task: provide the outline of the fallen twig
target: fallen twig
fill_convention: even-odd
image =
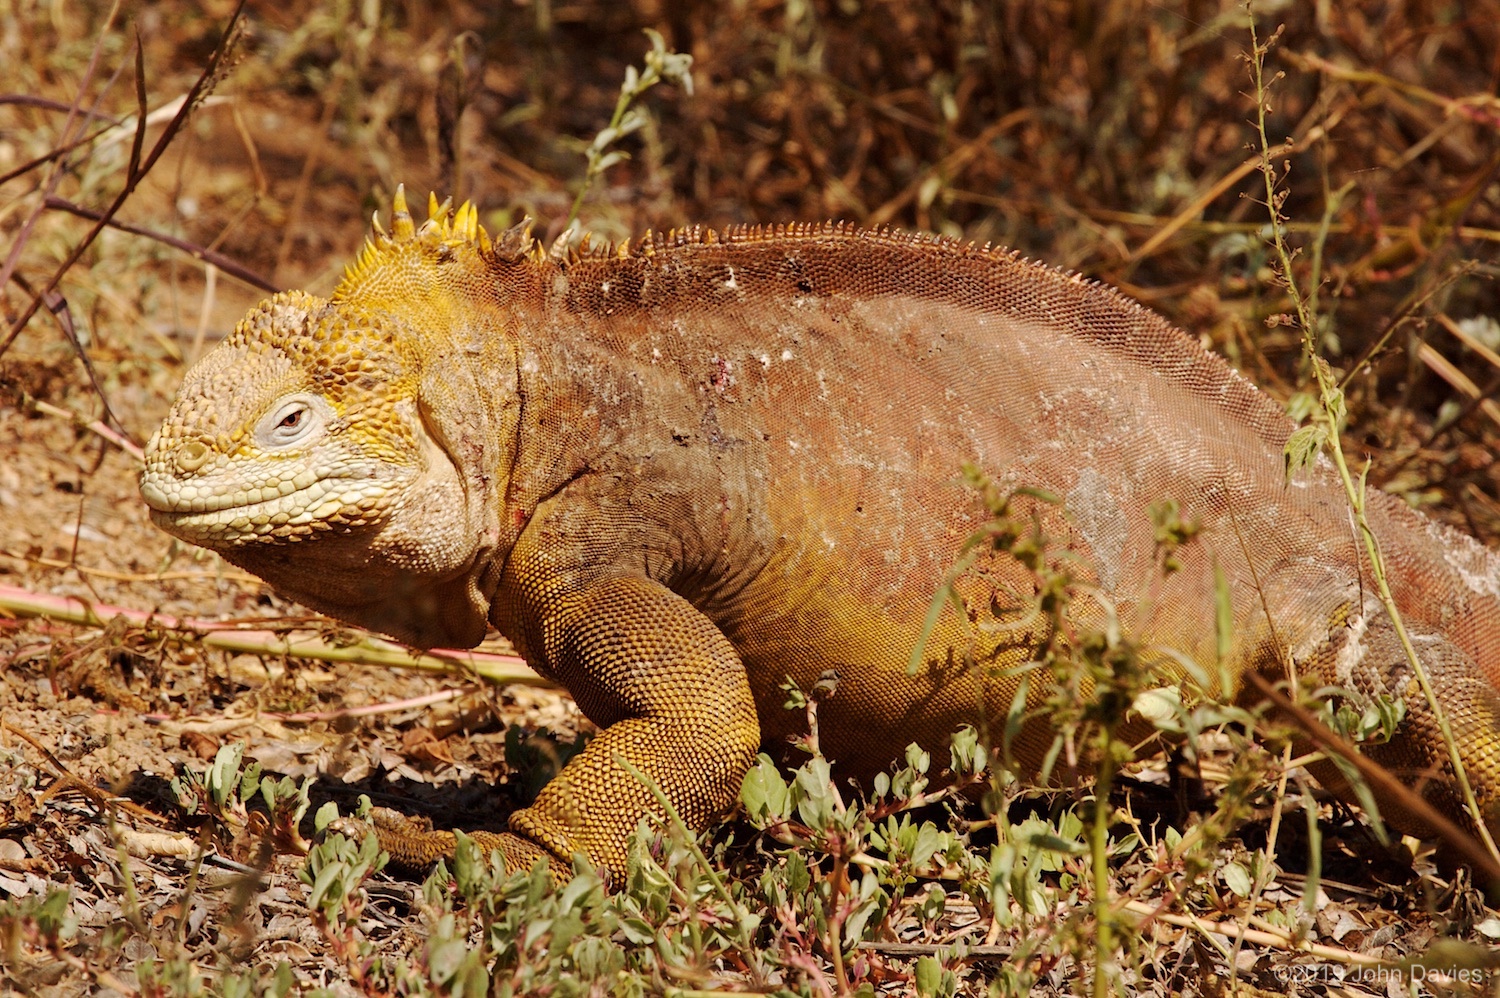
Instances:
[[[113,444],[129,455],[138,463],[144,463],[144,450],[128,438],[112,429],[101,420],[89,420],[82,415],[38,399],[29,399],[31,403],[37,411],[53,416],[67,419],[75,425],[94,433]]]
[[[1295,940],[1289,933],[1247,928],[1234,924],[1207,921],[1196,916],[1157,911],[1151,904],[1132,899],[1123,906],[1132,913],[1154,917],[1159,921],[1231,940],[1241,939],[1252,944],[1306,954],[1352,966],[1374,966],[1388,964],[1387,960],[1341,948]]]
[[[1484,391],[1429,343],[1421,342],[1418,348],[1418,356],[1424,364],[1451,387],[1469,398],[1473,404],[1467,408],[1478,408],[1500,427],[1500,405],[1486,395]],[[1442,421],[1439,425],[1444,427],[1457,419]]]
[[[78,562],[19,553],[13,550],[0,548],[0,557],[10,558],[40,567],[75,571],[82,575],[110,579],[115,581],[155,583],[182,580],[211,581],[235,581],[255,584],[261,580],[247,573],[225,570],[200,570],[149,572],[124,572],[88,566]]]
[[[285,712],[264,712],[261,716],[285,722],[310,722],[369,716],[430,706],[460,698],[468,694],[471,689],[445,689],[421,696],[358,706],[319,711]]]

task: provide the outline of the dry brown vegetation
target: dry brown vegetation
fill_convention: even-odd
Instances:
[[[249,4],[240,36],[180,121],[174,107],[218,56],[232,3],[8,3],[0,4],[0,586],[198,618],[272,617],[345,643],[338,625],[308,620],[261,584],[153,530],[137,497],[132,447],[149,437],[185,367],[270,286],[326,292],[399,182],[475,200],[491,231],[530,214],[545,238],[560,233],[585,172],[582,151],[610,118],[627,64],[639,64],[650,27],[693,60],[693,92],[662,85],[638,101],[649,117],[582,204],[585,227],[610,238],[671,226],[843,218],[995,241],[1119,286],[1203,338],[1280,400],[1306,389],[1306,370],[1283,285],[1269,255],[1248,68],[1249,14],[1238,1],[1000,2],[873,0],[534,0],[440,5],[374,0]],[[390,960],[422,953],[429,909],[406,880],[370,882],[377,900],[346,924],[308,910],[292,831],[250,815],[190,815],[166,787],[184,765],[200,771],[236,739],[270,772],[317,777],[313,797],[349,808],[358,792],[435,811],[461,827],[489,827],[527,791],[506,769],[505,730],[548,728],[568,740],[585,721],[557,694],[291,657],[218,650],[185,633],[123,621],[96,627],[0,614],[0,992],[188,994],[285,959],[299,988],[383,991],[353,935]],[[1322,351],[1343,378],[1352,411],[1344,446],[1378,484],[1495,545],[1500,539],[1500,475],[1492,458],[1500,431],[1500,287],[1500,0],[1255,4],[1261,32],[1285,26],[1271,55],[1270,123],[1299,284],[1317,293]],[[1494,942],[1500,923],[1458,875],[1397,849],[1387,854],[1342,813],[1325,848],[1322,908],[1300,906],[1308,850],[1290,820],[1279,848],[1284,875],[1252,903],[1211,874],[1168,904],[1121,958],[1132,991],[1205,994],[1324,981],[1285,968],[1350,964],[1350,953],[1399,960],[1443,937]],[[769,984],[797,993],[910,990],[920,945],[962,943],[981,955],[942,956],[963,994],[1022,988],[995,953],[1005,934],[957,896],[943,918],[926,918],[916,890],[899,934],[847,967],[819,951]],[[1180,869],[1159,870],[1137,855],[1116,871],[1115,892],[1150,912]],[[1262,810],[1202,862],[1248,864],[1267,833]],[[1036,988],[1070,991],[1089,978],[1065,959],[1028,969]],[[700,978],[638,978],[643,987],[747,985],[731,972],[702,967]],[[65,887],[70,934],[31,902]],[[1203,924],[1255,929],[1237,948]],[[87,236],[117,201],[116,226]],[[413,698],[456,689],[435,709]],[[383,712],[351,717],[340,709],[384,704]],[[1347,993],[1387,993],[1374,977]],[[205,848],[242,867],[201,862]],[[1327,952],[1290,955],[1313,940]]]

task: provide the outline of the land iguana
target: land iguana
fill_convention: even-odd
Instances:
[[[1459,813],[1447,754],[1376,592],[1342,492],[1326,461],[1286,481],[1283,449],[1294,427],[1278,405],[1183,332],[1110,288],[985,246],[836,224],[679,231],[596,253],[545,254],[522,226],[491,240],[472,206],[437,206],[419,227],[398,192],[389,235],[379,225],[329,300],[291,291],[264,301],[192,369],[148,450],[140,487],[156,524],[217,553],[309,607],[421,647],[474,645],[496,627],[536,670],[562,683],[601,732],[502,832],[478,838],[516,868],[546,856],[565,871],[576,851],[618,875],[629,835],[658,804],[617,755],[654,780],[692,828],[703,829],[731,806],[759,746],[784,746],[805,720],[783,706],[787,678],[806,689],[831,669],[839,684],[819,712],[821,748],[840,772],[869,779],[913,742],[938,750],[961,723],[1005,716],[1038,636],[1014,615],[1034,597],[1035,576],[1000,551],[957,584],[972,621],[941,614],[914,675],[906,667],[940,584],[986,513],[959,472],[967,462],[1026,502],[1026,514],[1083,567],[1081,616],[1130,635],[1165,684],[1216,655],[1216,571],[1226,581],[1234,634],[1227,674],[1284,676],[1289,659],[1308,683],[1403,698],[1409,711],[1394,739],[1370,752],[1449,813]],[[1488,826],[1500,829],[1500,557],[1375,490],[1368,507],[1401,612],[1447,711]],[[1147,508],[1167,497],[1201,527],[1163,575]],[[1039,716],[1020,729],[1015,757],[1034,766],[1054,735]],[[433,832],[396,858],[420,863],[452,847],[452,834]],[[1387,798],[1387,820],[1420,826]]]

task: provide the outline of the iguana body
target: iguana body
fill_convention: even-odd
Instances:
[[[1004,253],[911,236],[833,226],[680,233],[615,254],[554,262],[516,231],[492,246],[467,206],[416,228],[399,197],[391,237],[379,232],[329,301],[290,292],[265,302],[192,371],[149,451],[141,489],[163,528],[215,550],[311,607],[422,646],[474,644],[496,626],[538,670],[562,682],[602,732],[495,841],[513,864],[585,851],[595,862],[622,870],[626,837],[655,802],[614,760],[617,752],[654,779],[694,828],[729,807],[756,749],[783,745],[804,719],[782,707],[787,676],[805,689],[831,669],[840,683],[819,713],[822,750],[847,772],[863,776],[886,767],[913,740],[937,750],[960,723],[1004,717],[1038,635],[1023,619],[1034,577],[1001,553],[959,584],[976,626],[943,614],[914,677],[906,668],[936,590],[984,514],[959,470],[972,461],[1002,488],[1039,487],[1062,499],[1023,507],[1097,588],[1074,613],[1103,627],[1110,609],[1167,683],[1182,673],[1177,654],[1215,661],[1215,567],[1232,593],[1234,678],[1253,668],[1282,676],[1288,655],[1308,681],[1407,698],[1408,720],[1379,757],[1454,812],[1446,755],[1374,590],[1342,493],[1325,467],[1284,483],[1283,448],[1292,426],[1273,402],[1181,332],[1115,292]],[[1447,706],[1470,777],[1494,827],[1500,807],[1500,559],[1377,491],[1369,509],[1406,622]],[[1178,552],[1182,570],[1162,577],[1147,507],[1170,497],[1203,529]],[[1032,723],[1017,754],[1034,766],[1052,733]]]

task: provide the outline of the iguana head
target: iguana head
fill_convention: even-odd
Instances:
[[[483,637],[488,603],[478,590],[485,555],[496,543],[491,502],[499,462],[491,451],[500,432],[490,401],[507,385],[491,314],[475,303],[486,287],[483,261],[490,248],[468,204],[454,213],[436,204],[430,221],[417,229],[398,192],[391,236],[378,230],[329,300],[297,292],[282,293],[256,306],[228,337],[189,371],[165,421],[147,446],[141,489],[155,523],[178,537],[211,549],[313,608],[423,646],[475,643]],[[488,367],[484,390],[474,375],[476,358]]]

